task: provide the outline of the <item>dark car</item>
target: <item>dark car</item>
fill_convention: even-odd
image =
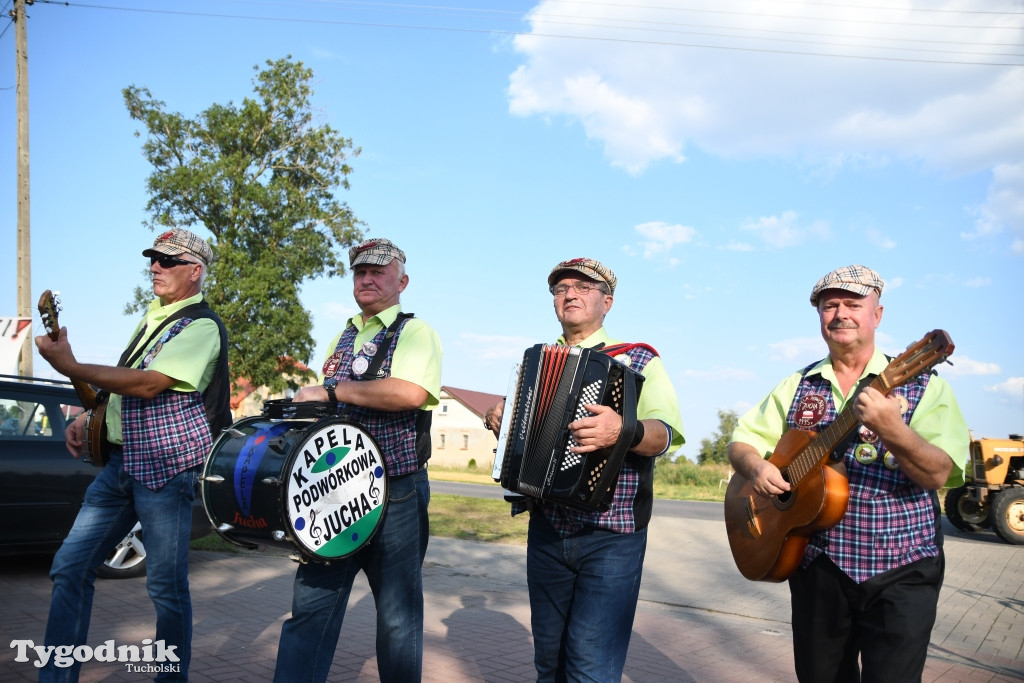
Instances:
[[[58,549],[69,531],[82,503],[85,490],[100,470],[71,456],[65,445],[65,426],[82,411],[81,404],[70,382],[0,375],[0,515],[4,522],[0,527],[0,555],[40,553],[52,554]],[[99,569],[99,575],[108,578],[125,578],[144,575],[146,553],[141,528],[137,525]],[[197,538],[210,532],[211,528],[198,495],[193,512],[192,537]]]

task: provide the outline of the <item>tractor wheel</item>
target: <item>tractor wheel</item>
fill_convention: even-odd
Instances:
[[[1006,542],[1018,545],[1024,545],[1024,488],[1018,487],[1012,487],[1001,492],[997,495],[992,505],[992,525],[997,534]]]
[[[966,532],[974,532],[979,531],[989,526],[989,510],[987,505],[979,505],[966,497],[968,490],[966,485],[947,491],[944,505],[947,518],[957,528]]]

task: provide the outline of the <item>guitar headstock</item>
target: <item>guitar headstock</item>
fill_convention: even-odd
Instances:
[[[52,292],[48,289],[41,294],[37,307],[45,329],[49,337],[54,341],[58,339],[60,328],[58,316],[61,310],[61,303],[59,297],[59,292]]]
[[[950,337],[946,331],[937,329],[930,332],[917,342],[911,345],[897,357],[893,359],[879,377],[883,381],[883,385],[887,391],[894,387],[904,384],[917,375],[945,361],[953,352],[955,347]]]

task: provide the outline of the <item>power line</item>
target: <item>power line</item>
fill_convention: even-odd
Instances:
[[[774,54],[852,59],[953,65],[1019,67],[1023,63],[953,60],[805,51],[653,40],[608,36],[592,36],[536,31],[515,31],[491,28],[481,28],[325,19],[310,19],[294,17],[278,17],[142,8],[119,7],[49,0],[36,0],[45,4],[58,4],[73,8],[97,9],[101,10],[238,20],[261,21],[399,29],[550,38],[557,39],[597,41],[684,48],[709,49]],[[381,3],[377,6],[423,9],[441,9],[466,11],[466,8],[443,8],[436,6],[415,6]],[[867,47],[871,49],[901,49],[866,46],[843,46],[848,47]],[[995,53],[982,53],[994,56],[1018,56]],[[350,5],[367,3],[338,2]],[[619,3],[585,3],[614,5]],[[734,38],[742,36],[714,36]],[[588,25],[573,23],[584,28]]]
[[[736,36],[725,34],[662,28],[628,27],[620,27],[613,25],[593,23],[587,24],[578,24],[571,22],[548,21],[553,24],[565,24],[601,28],[622,28],[629,31],[640,31],[704,36],[726,38],[749,38],[753,40],[807,44],[812,45],[828,45],[833,44],[822,41],[804,40],[793,38]],[[885,50],[939,53],[961,55],[1002,56],[1013,57],[1024,57],[1024,53],[976,52],[969,51],[945,50],[936,48],[885,46],[887,45],[871,45],[844,43],[834,43],[838,47],[847,47],[862,48],[872,50]],[[983,43],[966,43],[970,45],[986,45]],[[869,37],[857,36],[858,39],[872,39]],[[921,42],[936,43],[940,41],[918,41]],[[834,35],[838,38],[846,38],[846,36]]]
[[[752,17],[815,20],[824,20],[843,23],[859,23],[940,28],[999,29],[1017,29],[1021,27],[987,26],[957,26],[946,24],[927,24],[921,23],[868,20],[832,17],[814,17],[729,10],[682,7],[640,5],[612,2],[601,2],[594,0],[551,0],[557,2],[569,4],[592,5],[615,7],[626,7],[632,9],[653,9],[667,11],[730,15]],[[819,6],[836,7],[851,7],[844,5],[831,5],[820,3],[813,3]],[[1014,15],[1022,13],[997,13],[1002,14]],[[854,8],[863,9],[859,5]],[[882,8],[892,10],[897,8]]]
[[[1020,43],[1001,43],[919,39],[888,36],[883,38],[867,35],[857,35],[759,28],[658,20],[568,15],[548,13],[530,13],[530,18],[551,19],[567,19],[564,24],[587,26],[591,24],[580,24],[579,20],[598,21],[616,21],[625,24],[637,24],[673,26],[747,32],[799,35],[828,38],[832,37],[852,39],[879,40],[914,43],[936,43],[940,44],[1007,47],[1018,47]],[[523,21],[524,17],[517,12],[510,11],[431,5],[415,5],[399,3],[384,3],[353,0],[320,0],[313,5],[328,4],[338,6],[369,8],[381,11],[385,8],[390,11],[414,10],[416,14],[428,14],[436,16],[464,16],[485,15],[505,21]],[[577,0],[576,4],[586,5],[611,4]],[[951,28],[973,28],[965,25]],[[628,5],[631,9],[643,6]],[[289,3],[289,7],[294,7],[295,3]],[[275,2],[261,4],[280,4]]]

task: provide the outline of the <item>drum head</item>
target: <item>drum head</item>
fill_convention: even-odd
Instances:
[[[388,500],[388,484],[382,453],[373,438],[359,425],[336,417],[310,424],[290,455],[281,500],[283,517],[287,520],[294,542],[309,559],[324,561],[344,558],[356,552],[371,539],[382,521]]]

